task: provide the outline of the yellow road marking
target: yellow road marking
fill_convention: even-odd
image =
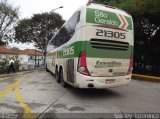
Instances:
[[[4,90],[0,91],[0,100],[4,98],[6,95],[12,91],[16,92],[15,93],[16,99],[20,104],[24,110],[23,118],[25,119],[26,118],[32,118],[32,119],[36,118],[34,114],[33,114],[31,109],[25,102],[21,95],[19,87],[20,83],[25,77],[24,77],[20,79],[6,88]],[[3,80],[5,80],[4,78]]]
[[[0,81],[1,82],[6,79],[8,78],[6,76],[5,78],[1,78]]]
[[[36,118],[34,114],[33,116],[33,114],[30,107],[27,105],[21,95],[19,87],[19,83],[18,85],[15,89],[16,98],[17,100],[23,108],[24,110],[23,118],[25,119],[28,118]]]
[[[10,92],[15,89],[18,84],[20,81],[19,79],[18,81],[17,81],[6,88],[4,90],[0,92],[0,100],[4,97]]]
[[[142,78],[146,78],[151,79],[160,80],[160,77],[149,76],[136,74],[132,74],[132,76],[137,76]]]

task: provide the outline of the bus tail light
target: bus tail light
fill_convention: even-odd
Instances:
[[[77,68],[78,72],[80,72],[80,73],[85,75],[90,76],[90,74],[87,67],[86,58],[86,52],[85,51],[81,51],[79,55],[78,67]]]
[[[93,2],[92,0],[88,0],[88,4],[87,2],[86,6],[90,6]]]
[[[131,55],[130,60],[129,68],[127,74],[128,75],[132,73],[133,67],[133,55]]]
[[[91,2],[89,2],[85,5],[88,6],[89,6],[93,3]]]
[[[115,9],[115,7],[107,5],[104,7]]]

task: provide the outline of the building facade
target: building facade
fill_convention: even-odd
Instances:
[[[7,48],[3,46],[0,46],[0,62],[3,62],[10,59],[11,58],[16,59],[14,60],[19,60],[20,65],[19,68],[21,70],[26,70],[31,69],[35,67],[39,67],[44,65],[44,57],[43,53],[37,50],[32,49],[20,50],[14,50]]]

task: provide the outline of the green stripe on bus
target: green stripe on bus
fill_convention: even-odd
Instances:
[[[62,50],[60,51],[58,51],[58,58],[72,58],[79,57],[79,53],[82,51],[86,51],[86,53],[87,57],[94,58],[112,58],[125,59],[129,59],[131,55],[133,47],[133,46],[130,45],[128,49],[129,50],[124,51],[114,50],[108,50],[102,49],[92,48],[92,47],[89,41],[78,41],[74,43],[69,45],[66,47],[62,48]],[[72,47],[74,49],[74,53],[72,54],[68,53],[67,55],[64,53],[66,49],[68,49]]]

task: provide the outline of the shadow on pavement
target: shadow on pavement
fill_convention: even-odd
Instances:
[[[82,99],[82,97],[87,98],[85,97],[94,98],[101,98],[105,97],[106,99],[106,97],[110,98],[111,97],[119,97],[122,95],[110,89],[82,89],[74,88],[69,86],[68,88],[70,92],[77,96],[81,97]]]

